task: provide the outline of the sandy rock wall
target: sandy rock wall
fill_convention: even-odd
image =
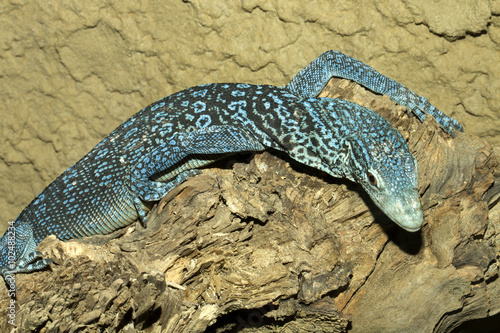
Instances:
[[[325,50],[334,49],[347,53],[369,64],[429,99],[433,104],[462,123],[466,131],[479,135],[495,145],[500,145],[500,0],[431,1],[402,0],[289,2],[284,0],[211,2],[205,1],[87,1],[83,4],[76,1],[17,1],[0,4],[0,133],[0,224],[12,219],[51,181],[94,146],[120,123],[143,107],[164,96],[187,87],[204,83],[230,81],[284,85],[298,71]]]

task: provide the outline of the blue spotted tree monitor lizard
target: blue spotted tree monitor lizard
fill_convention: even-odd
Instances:
[[[43,258],[35,248],[47,236],[54,235],[63,240],[108,233],[128,225],[138,219],[146,226],[147,202],[158,201],[175,187],[190,177],[200,173],[199,168],[225,156],[239,152],[256,152],[268,149],[282,151],[298,162],[322,171],[334,177],[344,177],[360,184],[379,208],[398,225],[410,232],[419,230],[423,222],[423,214],[417,187],[417,164],[400,133],[383,118],[371,110],[344,100],[316,97],[331,77],[350,79],[377,93],[388,95],[393,101],[408,108],[423,122],[427,114],[433,116],[444,131],[453,136],[455,131],[463,131],[462,126],[455,120],[446,116],[422,97],[363,63],[344,54],[329,50],[321,55],[301,71],[284,87],[230,83],[195,86],[163,98],[138,112],[118,127],[87,154],[46,187],[19,215],[0,240],[0,265],[2,274],[7,283],[13,283],[12,274],[32,272],[48,266],[52,260]]]

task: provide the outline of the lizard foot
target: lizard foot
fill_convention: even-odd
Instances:
[[[10,291],[13,291],[13,295],[17,294],[17,287],[15,281],[14,274],[21,273],[28,273],[41,270],[47,267],[54,262],[50,259],[43,259],[42,253],[39,251],[35,251],[27,254],[26,257],[17,261],[14,268],[5,267],[1,268],[0,272],[6,283]]]
[[[447,116],[435,107],[424,97],[418,95],[410,90],[405,88],[390,95],[391,99],[401,105],[405,106],[414,113],[417,118],[422,122],[425,120],[427,114],[433,116],[444,131],[454,138],[455,135],[455,131],[463,132],[463,128],[460,123],[452,118]]]

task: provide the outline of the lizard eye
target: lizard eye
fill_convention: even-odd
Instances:
[[[377,187],[378,181],[377,183],[377,178],[370,172],[368,172],[367,175],[368,180],[371,185]]]

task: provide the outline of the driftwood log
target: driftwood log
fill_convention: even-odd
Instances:
[[[499,186],[493,186],[497,163],[490,146],[484,140],[460,132],[454,140],[441,131],[431,116],[423,123],[406,115],[405,108],[396,105],[384,96],[376,95],[349,81],[333,79],[320,96],[341,97],[366,106],[380,113],[402,133],[418,161],[420,191],[426,221],[421,232],[409,233],[396,226],[376,207],[357,184],[333,178],[295,163],[284,155],[275,153],[237,155],[206,168],[203,174],[190,179],[167,195],[149,214],[146,230],[137,223],[110,235],[62,242],[51,236],[37,247],[55,262],[49,270],[16,276],[19,291],[15,304],[14,320],[20,331],[30,330],[44,332],[116,331],[133,332],[394,332],[463,332],[467,322],[490,326],[500,315],[499,255],[500,251]],[[5,290],[0,300],[0,331],[6,332],[14,327],[7,321],[10,301]]]

